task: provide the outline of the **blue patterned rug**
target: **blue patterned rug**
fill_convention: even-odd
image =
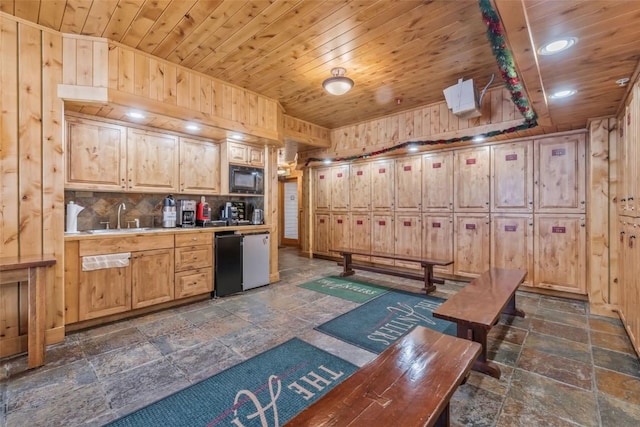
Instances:
[[[303,341],[294,338],[278,346],[124,417],[113,422],[108,426],[165,426],[243,426],[282,425],[318,399],[357,370],[356,366]]]
[[[458,335],[456,324],[445,320],[433,318],[432,312],[443,303],[444,299],[431,296],[392,290],[342,315],[315,328],[317,330],[362,348],[379,354],[399,338],[411,331],[415,326],[419,325],[454,336]]]

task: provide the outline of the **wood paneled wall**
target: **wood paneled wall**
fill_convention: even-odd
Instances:
[[[290,139],[294,141],[308,145],[320,147],[331,147],[331,134],[330,129],[290,116],[284,114],[283,121],[283,135],[285,139]]]
[[[63,84],[70,86],[83,86],[97,88],[108,88],[108,101],[123,105],[138,105],[155,113],[202,121],[226,129],[245,132],[252,135],[276,141],[280,140],[281,109],[278,103],[271,99],[139,51],[104,39],[63,34],[64,59]],[[101,106],[96,104],[94,112],[86,111],[82,113],[100,115]],[[81,93],[76,89],[74,95]]]
[[[58,262],[47,278],[47,313],[46,326],[48,343],[60,341],[64,336],[63,265],[64,204],[63,149],[63,103],[57,96],[57,86],[62,80],[62,39],[60,35],[23,22],[4,14],[0,14],[0,113],[0,182],[1,192],[0,215],[0,256],[54,254]],[[17,284],[2,287],[0,291],[0,356],[26,349],[25,329],[27,314],[24,304],[19,304],[27,298]]]
[[[460,136],[473,135],[520,125],[524,120],[510,98],[509,92],[501,87],[487,92],[482,102],[481,117],[463,120],[452,114],[444,101],[353,125],[330,130],[331,147],[324,149],[306,151],[301,157],[301,161],[308,157],[334,157],[355,155],[374,151],[403,142],[413,140],[444,139]],[[498,141],[525,136],[515,133],[494,138]],[[435,146],[434,148],[443,148],[443,146]]]

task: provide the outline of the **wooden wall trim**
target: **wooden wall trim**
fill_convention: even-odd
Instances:
[[[310,146],[321,147],[331,147],[330,129],[284,114],[283,117],[283,137],[294,141],[298,143],[302,143]]]

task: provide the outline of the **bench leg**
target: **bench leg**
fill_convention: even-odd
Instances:
[[[436,421],[434,425],[436,427],[449,427],[450,425],[450,407],[448,402],[445,408],[444,408]]]
[[[343,272],[339,276],[344,277],[352,275],[356,272],[352,269],[352,254],[350,253],[343,253]]]
[[[433,275],[433,265],[429,264],[425,264],[427,265],[424,265],[424,286],[423,291],[427,294],[436,290],[436,286],[432,283],[434,282]]]
[[[504,314],[521,317],[525,318],[525,314],[524,311],[520,310],[521,309],[516,308],[515,301],[515,292],[514,294],[510,299],[507,304],[504,310],[503,309],[503,314]]]
[[[486,374],[499,379],[501,375],[499,367],[487,360],[487,335],[489,330],[482,327],[475,326],[471,326],[470,330],[471,330],[473,337],[473,341],[480,343],[482,347],[481,352],[472,369]]]

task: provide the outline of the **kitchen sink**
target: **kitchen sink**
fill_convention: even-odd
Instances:
[[[129,233],[133,233],[152,230],[154,228],[148,227],[139,227],[135,228],[113,229],[101,229],[87,230],[86,232],[90,234],[112,234]]]

